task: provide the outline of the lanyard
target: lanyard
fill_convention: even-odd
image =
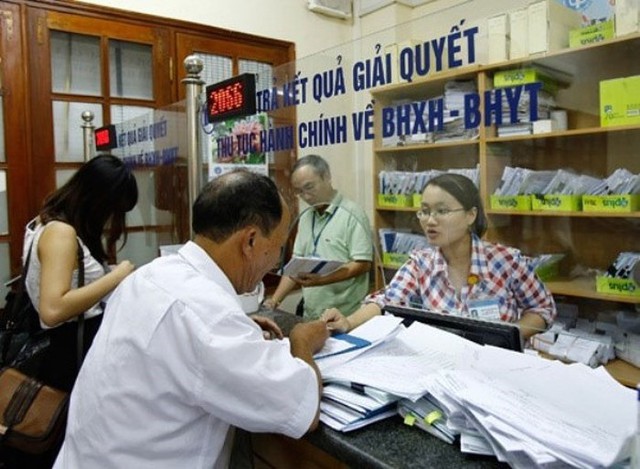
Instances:
[[[312,230],[311,230],[313,245],[313,249],[312,256],[317,256],[317,248],[319,241],[321,235],[325,228],[329,223],[332,218],[337,211],[339,207],[336,207],[334,211],[330,213],[326,221],[322,226],[317,236],[314,236],[317,211],[314,210],[313,214],[312,223]]]

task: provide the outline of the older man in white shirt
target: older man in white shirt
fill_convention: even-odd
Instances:
[[[265,318],[254,320],[243,312],[237,295],[254,289],[263,276],[278,261],[280,249],[285,242],[290,218],[289,212],[272,181],[265,177],[244,171],[227,174],[210,182],[203,190],[193,206],[194,240],[186,244],[177,254],[159,258],[134,272],[113,294],[107,306],[102,326],[87,357],[72,393],[68,425],[64,444],[56,462],[55,468],[207,468],[227,467],[233,426],[256,432],[276,432],[297,438],[317,425],[321,383],[320,376],[312,357],[329,336],[323,321],[299,324],[290,332],[290,346],[263,338],[264,330],[281,335],[277,325]]]

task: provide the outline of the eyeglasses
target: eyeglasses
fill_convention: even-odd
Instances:
[[[308,194],[312,192],[316,189],[317,183],[318,182],[309,182],[305,184],[300,188],[295,188],[294,190],[294,194],[299,196],[300,195],[304,193]]]
[[[421,221],[426,221],[429,217],[433,217],[434,219],[439,220],[445,217],[454,212],[463,211],[468,210],[464,208],[453,209],[443,208],[433,210],[427,209],[423,209],[419,210],[416,214],[417,218]]]

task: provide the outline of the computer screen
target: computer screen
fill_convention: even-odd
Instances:
[[[474,342],[481,344],[491,345],[517,351],[522,352],[522,346],[519,328],[513,323],[496,322],[479,319],[439,313],[415,308],[395,306],[384,306],[383,311],[405,319],[404,324],[409,325],[412,321],[417,321],[454,333]]]

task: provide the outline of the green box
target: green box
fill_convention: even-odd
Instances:
[[[422,205],[422,194],[414,194],[413,197],[413,207],[415,207],[420,208]]]
[[[491,209],[498,210],[531,211],[531,197],[528,195],[506,196],[490,195],[490,203]]]
[[[569,33],[569,47],[578,47],[592,44],[604,41],[615,37],[615,27],[613,19],[607,21],[584,27],[571,30]]]
[[[559,277],[560,271],[560,261],[555,261],[557,262],[552,262],[548,264],[543,265],[535,269],[535,271],[538,276],[543,282],[551,280],[555,278]]]
[[[403,253],[383,253],[383,263],[385,267],[398,268],[402,266],[408,259],[410,255]]]
[[[640,286],[631,279],[625,279],[612,277],[596,276],[596,291],[602,293],[636,297],[640,298]]]
[[[603,212],[626,213],[640,210],[640,195],[636,194],[626,194],[622,195],[606,195],[602,196],[592,195],[583,195],[583,211],[588,212]]]
[[[413,206],[413,195],[391,194],[378,194],[378,205],[380,206],[401,208]]]
[[[531,200],[532,210],[551,211],[565,211],[570,212],[582,210],[582,196],[578,195],[544,194],[546,195],[531,195]]]
[[[493,79],[494,88],[513,87],[538,82],[542,82],[542,89],[553,94],[559,89],[559,83],[554,79],[537,68],[521,68],[519,69],[505,70],[495,72]]]
[[[602,127],[618,125],[627,125],[640,124],[640,75],[609,80],[604,80],[600,82],[600,120]]]

